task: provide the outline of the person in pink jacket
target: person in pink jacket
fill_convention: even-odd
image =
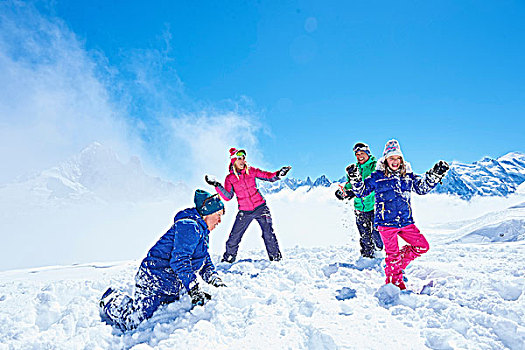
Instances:
[[[263,171],[257,168],[249,166],[246,162],[246,151],[230,148],[230,158],[229,173],[226,177],[223,185],[213,178],[207,175],[205,177],[206,182],[214,187],[221,197],[226,201],[232,200],[234,193],[237,197],[239,211],[226,244],[226,250],[221,261],[231,263],[235,262],[240,242],[250,223],[255,219],[259,224],[262,230],[262,235],[270,261],[279,261],[282,257],[276,236],[273,229],[272,218],[268,207],[265,200],[259,191],[256,184],[256,179],[273,182],[278,180],[286,175],[291,168],[288,166],[282,167],[279,171],[271,172]]]

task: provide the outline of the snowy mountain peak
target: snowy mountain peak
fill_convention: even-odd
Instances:
[[[176,186],[172,183],[149,175],[144,172],[140,159],[134,155],[128,162],[122,162],[113,150],[95,141],[73,157],[56,166],[26,178],[22,178],[15,184],[5,186],[10,193],[20,192],[25,194],[19,197],[33,198],[35,203],[45,203],[49,204],[49,200],[72,201],[81,200],[96,201],[131,201],[136,202],[157,200],[169,197],[181,186]],[[19,189],[14,192],[13,186]]]
[[[517,152],[511,152],[497,159],[504,167],[506,166],[509,167],[514,167],[525,168],[525,154]]]
[[[332,183],[325,175],[322,175],[314,182],[313,187],[323,186],[321,187],[330,187]]]
[[[468,200],[475,196],[507,196],[510,194],[515,193],[520,185],[525,182],[525,154],[518,152],[510,152],[496,159],[485,156],[480,160],[470,164],[466,164],[455,161],[451,162],[451,168],[447,175],[443,180],[441,185],[437,186],[434,191],[438,193],[446,193],[456,195],[464,199]],[[307,191],[317,187],[330,187],[332,183],[325,175],[322,175],[314,181],[308,176],[306,180],[300,180],[292,178],[287,178],[282,181],[274,183],[260,183],[261,190],[265,193],[275,193],[287,188],[293,190],[303,187],[308,187]],[[346,182],[346,177],[344,176],[335,182],[341,183]]]
[[[457,162],[453,162],[449,173],[443,180],[443,184],[437,187],[434,191],[438,193],[445,193],[454,194],[468,200],[475,196],[506,196],[510,194],[515,193],[519,185],[525,181],[525,154],[517,152],[511,152],[501,157],[496,159],[485,157],[479,161],[469,164],[464,164]]]
[[[273,183],[262,181],[258,183],[258,186],[263,193],[274,193],[279,192],[284,189],[290,189],[294,191],[300,188],[306,188],[310,189],[319,186],[328,187],[332,184],[324,174],[313,182],[309,176],[304,180],[287,177],[281,181],[273,182]]]
[[[504,160],[513,161],[517,160],[520,161],[525,161],[525,153],[517,152],[510,152],[498,158],[498,161],[506,161]]]
[[[100,150],[104,149],[104,148],[101,143],[95,141],[83,149],[80,153],[80,154],[87,153],[94,153],[99,151]]]

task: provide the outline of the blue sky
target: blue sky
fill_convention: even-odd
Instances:
[[[86,114],[106,116],[103,122],[80,116],[86,108],[75,105],[67,120],[45,117],[44,129],[56,129],[51,123],[80,124],[83,131],[67,129],[68,134],[80,133],[84,136],[56,143],[55,148],[31,146],[19,157],[47,159],[50,164],[63,156],[76,152],[92,139],[112,144],[111,140],[122,139],[117,149],[139,154],[149,167],[174,180],[211,171],[223,176],[223,162],[229,146],[246,147],[251,164],[273,170],[283,165],[293,165],[293,177],[328,175],[332,179],[341,177],[347,164],[355,159],[350,149],[356,141],[366,141],[379,156],[387,139],[398,138],[407,159],[416,171],[423,172],[439,159],[473,162],[485,156],[498,157],[510,151],[524,151],[525,107],[525,3],[518,1],[337,1],[154,1],[54,1],[36,1],[29,7],[7,1],[4,7],[3,27],[9,18],[40,46],[36,22],[43,21],[49,33],[61,32],[60,57],[23,47],[30,40],[14,40],[5,30],[1,47],[9,65],[19,68],[22,60],[27,74],[42,77],[44,63],[59,73],[66,86],[59,95],[68,95],[87,80],[94,80],[84,94],[96,85],[96,91],[88,96],[90,110],[97,103],[106,107]],[[2,115],[3,134],[11,135],[12,113]],[[82,59],[79,68],[66,70],[61,67],[76,67],[71,50]],[[49,35],[42,41],[56,43],[56,36]],[[64,111],[72,109],[65,101]],[[42,157],[44,151],[55,156]],[[214,164],[206,169],[206,160]],[[33,133],[39,131],[31,122]],[[23,134],[19,121],[18,131]]]

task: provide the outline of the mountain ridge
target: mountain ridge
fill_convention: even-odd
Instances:
[[[10,198],[15,201],[25,199],[26,204],[46,205],[85,201],[92,202],[105,202],[126,201],[130,202],[145,201],[155,201],[165,199],[177,192],[186,189],[185,184],[176,184],[148,174],[144,171],[140,159],[134,155],[126,162],[121,161],[113,150],[95,141],[79,153],[53,167],[18,178],[16,181],[0,186],[0,192],[4,198]]]
[[[54,167],[18,179],[14,182],[0,186],[0,192],[5,199],[30,199],[42,205],[48,205],[52,202],[85,200],[97,202],[126,201],[153,201],[167,198],[180,191],[188,192],[187,186],[181,182],[176,184],[148,174],[144,171],[140,158],[133,156],[126,162],[121,161],[113,150],[95,141],[78,154]],[[470,164],[466,164],[454,161],[448,174],[433,192],[450,194],[468,200],[476,196],[507,196],[517,191],[519,186],[525,182],[525,153],[513,151],[497,158],[484,157],[480,160]],[[304,179],[288,177],[276,182],[258,181],[258,186],[263,194],[271,194],[286,190],[306,189],[307,192],[315,188],[330,187],[334,184],[343,184],[347,181],[345,176],[332,182],[325,174],[313,179],[309,176]]]
[[[510,152],[500,157],[495,159],[485,156],[480,160],[470,164],[466,164],[454,161],[451,164],[450,170],[443,180],[441,184],[434,189],[434,193],[444,193],[458,196],[463,199],[469,200],[475,196],[507,196],[516,192],[517,188],[525,181],[525,154],[520,152]],[[322,175],[313,181],[308,176],[306,180],[291,178],[284,179],[278,183],[259,182],[259,186],[262,192],[269,194],[278,192],[286,188],[288,188],[294,191],[301,187],[308,187],[308,191],[316,187],[329,187],[334,183],[342,184],[346,182],[346,176],[332,182],[326,175]]]

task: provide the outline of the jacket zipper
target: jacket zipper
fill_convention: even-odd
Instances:
[[[240,175],[244,176],[243,177],[243,180],[245,187],[247,195],[248,194],[247,198],[250,202],[251,203],[251,207],[254,208],[254,204],[251,198],[250,197],[248,190],[248,187],[246,181],[246,173]]]

